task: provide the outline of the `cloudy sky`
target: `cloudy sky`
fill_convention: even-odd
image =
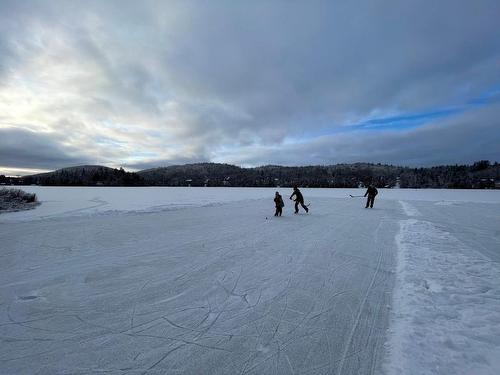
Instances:
[[[471,162],[482,158],[500,162],[500,4],[499,0],[381,1],[106,1],[38,1],[0,0],[0,173],[23,174],[81,164],[96,164],[133,169],[201,161],[224,162],[245,166],[272,164],[293,165],[326,164],[363,161],[415,166]]]

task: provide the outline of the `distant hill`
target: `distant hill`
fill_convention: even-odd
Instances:
[[[117,169],[96,165],[85,165],[60,169],[55,171],[28,176],[21,178],[24,184],[28,184],[64,186],[97,186],[101,185],[108,186],[140,186],[145,184],[140,176],[135,173],[127,172],[122,169]]]
[[[0,183],[51,185],[68,186],[197,186],[286,187],[297,185],[304,187],[319,187],[352,188],[366,185],[371,182],[380,187],[423,188],[500,188],[500,164],[487,161],[479,161],[471,165],[438,166],[427,168],[413,168],[379,164],[360,163],[319,166],[288,167],[272,165],[253,168],[242,168],[234,165],[213,163],[202,163],[179,165],[150,169],[137,172],[127,172],[122,169],[114,169],[102,166],[90,165],[65,168],[52,172],[12,179],[0,175]]]

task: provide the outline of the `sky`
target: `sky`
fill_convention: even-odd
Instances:
[[[22,175],[82,164],[97,164],[134,170],[196,162],[223,162],[247,167],[271,164],[304,165],[368,162],[415,166],[470,163],[482,159],[500,162],[500,4],[499,0],[381,1],[110,1],[58,1],[0,0],[0,174]]]

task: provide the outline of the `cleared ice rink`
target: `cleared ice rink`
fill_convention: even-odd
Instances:
[[[496,374],[500,364],[500,191],[426,190],[380,190],[373,210],[365,210],[363,199],[348,197],[365,193],[359,189],[302,189],[307,203],[311,203],[311,214],[293,215],[290,189],[208,188],[70,188],[25,187],[37,193],[43,204],[34,210],[0,215],[0,373],[10,374],[386,374]],[[284,217],[273,218],[273,194],[278,189],[285,199]]]

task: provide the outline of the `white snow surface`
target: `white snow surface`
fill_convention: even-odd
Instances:
[[[500,268],[498,263],[485,256],[450,233],[448,227],[420,219],[423,215],[412,205],[407,202],[400,202],[409,219],[400,221],[400,230],[396,238],[399,251],[393,316],[388,346],[390,352],[386,368],[388,374],[497,374],[500,368]],[[498,236],[498,230],[492,234]]]
[[[498,374],[500,349],[500,191],[481,191],[380,189],[373,209],[364,209],[364,198],[349,198],[349,194],[363,195],[363,189],[302,189],[312,212],[293,215],[289,189],[211,188],[66,188],[29,186],[24,189],[37,193],[42,205],[32,211],[0,214],[0,374],[491,374]],[[276,189],[285,197],[284,217],[275,219],[272,199]]]

